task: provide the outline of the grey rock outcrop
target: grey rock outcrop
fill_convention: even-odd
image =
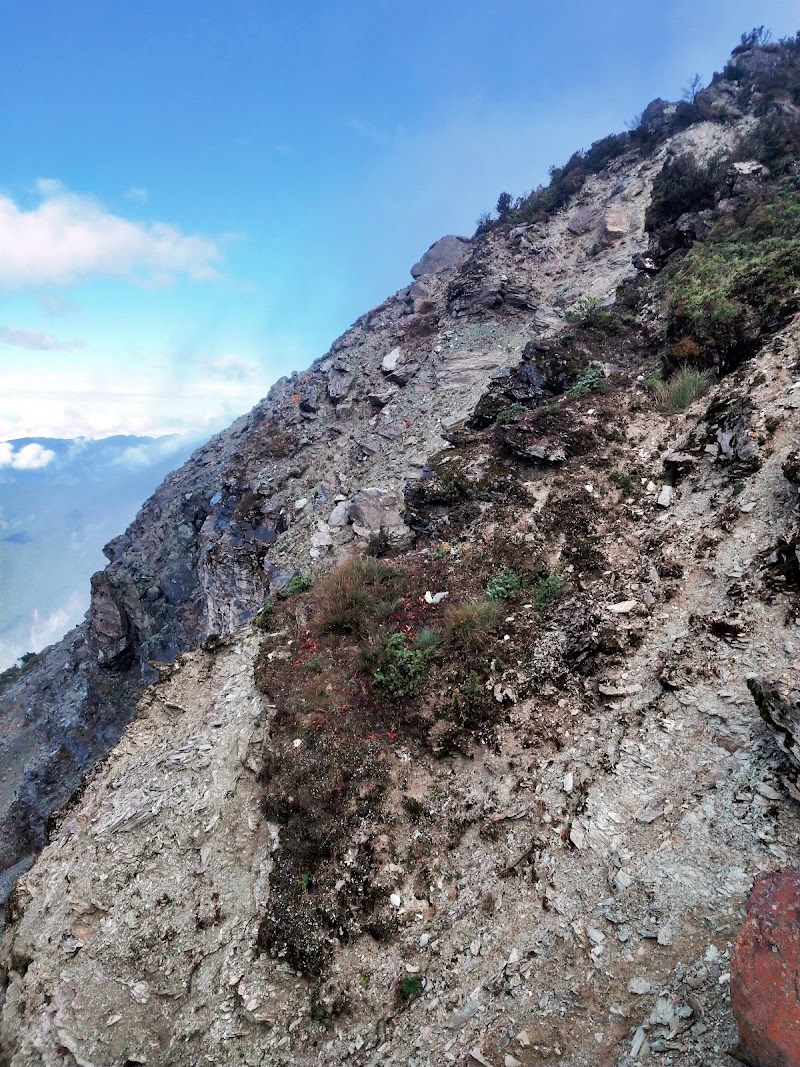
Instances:
[[[468,259],[472,250],[472,242],[463,237],[448,235],[433,243],[417,263],[412,266],[410,272],[415,279],[428,275],[435,274],[458,267]]]
[[[405,540],[411,532],[402,520],[403,501],[393,491],[375,487],[360,489],[348,507],[348,516],[356,533],[361,537],[367,538],[384,530],[391,538]]]

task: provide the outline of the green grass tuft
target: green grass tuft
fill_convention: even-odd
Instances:
[[[537,611],[542,611],[561,598],[565,592],[565,584],[563,579],[560,575],[554,574],[550,574],[540,582],[537,587],[534,599],[534,606]]]
[[[492,601],[509,599],[521,588],[521,580],[517,574],[513,571],[508,569],[503,569],[495,577],[490,580],[486,588],[487,597]]]
[[[686,366],[674,373],[669,380],[658,385],[655,391],[659,407],[670,414],[675,414],[684,410],[696,399],[706,394],[712,386],[714,380],[710,372],[692,367]]]

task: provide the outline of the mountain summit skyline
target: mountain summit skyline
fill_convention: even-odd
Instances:
[[[478,215],[493,207],[502,189],[517,197],[548,181],[548,168],[632,120],[638,103],[659,96],[677,100],[696,71],[705,85],[743,25],[764,22],[777,37],[793,31],[794,5],[774,0],[645,5],[626,0],[605,8],[583,0],[547,7],[513,0],[498,11],[478,4],[432,5],[415,0],[395,14],[383,3],[311,3],[283,9],[251,0],[234,0],[223,12],[217,0],[198,0],[188,18],[184,5],[72,5],[46,0],[33,6],[12,4],[3,23],[9,58],[0,82],[8,145],[0,183],[0,438],[186,434],[209,436],[252,407],[276,379],[310,363],[363,312],[406,283],[407,267],[442,233],[472,235]]]

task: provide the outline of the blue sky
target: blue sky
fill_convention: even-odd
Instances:
[[[519,195],[547,179],[547,167],[624,125],[656,95],[676,99],[691,75],[720,69],[741,32],[763,22],[779,37],[800,28],[798,3],[728,0],[617,3],[433,0],[272,3],[249,0],[35,0],[0,0],[3,29],[0,98],[3,144],[0,179],[0,438],[209,431],[250,407],[279,375],[307,366],[361,313],[408,282],[408,266],[444,232],[471,233],[478,215],[493,206],[501,189]]]

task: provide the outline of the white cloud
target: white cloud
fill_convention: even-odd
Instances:
[[[159,435],[197,431],[207,434],[227,424],[264,396],[275,374],[225,375],[210,370],[203,360],[191,368],[172,358],[157,364],[140,357],[130,359],[128,368],[114,368],[110,359],[102,368],[102,354],[84,367],[50,356],[47,372],[32,376],[25,367],[10,363],[2,372],[3,395],[0,407],[0,441],[20,437],[99,438],[116,434]]]
[[[28,649],[39,650],[60,639],[68,628],[77,624],[86,610],[88,597],[85,593],[72,592],[65,603],[51,612],[42,616],[38,609],[34,608],[29,634]]]
[[[136,223],[113,214],[93,198],[71,192],[56,180],[40,180],[36,186],[42,202],[31,210],[22,209],[8,196],[0,195],[0,286],[10,291],[47,285],[68,285],[93,276],[121,277],[143,284],[169,284],[181,276],[203,281],[215,279],[222,255],[217,243],[207,238],[185,234],[177,228],[162,222]]]
[[[37,351],[72,351],[85,348],[86,342],[76,338],[67,340],[48,334],[5,326],[0,326],[0,343],[14,347]]]
[[[35,443],[28,444],[17,450],[8,442],[0,441],[0,468],[9,467],[19,470],[37,470],[42,469],[55,459],[56,455],[54,451],[44,448],[41,444]]]
[[[130,186],[124,194],[126,198],[132,201],[143,204],[149,200],[149,192],[145,187]]]
[[[145,468],[182,453],[186,453],[189,446],[192,441],[191,437],[175,435],[159,438],[130,447],[126,449],[112,461],[112,466],[123,466],[133,469]],[[197,440],[198,445],[202,441],[202,437]]]
[[[253,379],[260,371],[259,365],[254,361],[235,355],[227,355],[207,361],[206,366],[213,375],[232,381],[246,382]]]

